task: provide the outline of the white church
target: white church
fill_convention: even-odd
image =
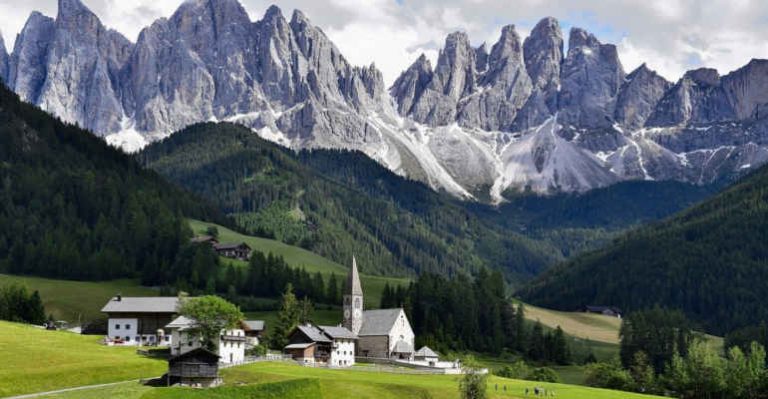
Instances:
[[[356,357],[394,360],[406,362],[413,362],[415,353],[414,346],[415,335],[403,308],[364,310],[364,297],[356,261],[353,257],[350,271],[347,278],[346,291],[343,296],[343,320],[340,326],[318,326],[306,325],[297,327],[290,336],[285,351],[297,360],[306,363],[323,363],[333,366],[352,366]],[[422,352],[435,353],[427,347],[418,350]],[[352,350],[354,342],[354,356]]]

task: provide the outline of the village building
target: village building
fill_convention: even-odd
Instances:
[[[586,305],[584,311],[587,313],[600,314],[613,317],[621,318],[622,313],[621,310],[615,307],[605,306]]]
[[[311,324],[299,325],[290,333],[288,345],[284,348],[284,352],[290,355],[293,359],[305,364],[323,364],[334,367],[349,367],[355,363],[355,342],[357,338],[352,332],[342,326],[316,326]]]
[[[195,329],[195,320],[183,316],[179,316],[166,326],[166,329],[171,336],[173,343],[170,348],[172,356],[178,356],[202,347],[201,337]],[[245,352],[247,348],[248,338],[245,332],[242,328],[222,330],[221,334],[213,342],[222,363],[234,364],[243,362],[245,359]]]
[[[348,275],[346,292],[343,299],[343,320],[342,325],[351,331],[358,337],[356,352],[357,356],[376,358],[396,359],[408,361],[413,359],[415,336],[405,312],[402,308],[368,310],[364,310],[364,298],[355,257],[353,257],[352,267]]]
[[[249,259],[252,249],[245,243],[214,243],[213,248],[219,255],[224,257],[241,260],[245,261]]]
[[[263,333],[265,328],[265,324],[263,320],[247,320],[241,322],[242,328],[245,332],[246,337],[247,341],[247,349],[249,349],[259,345]]]
[[[179,297],[124,297],[118,295],[112,299],[100,310],[108,315],[107,330],[107,340],[108,344],[127,345],[172,345],[171,336],[165,333],[164,327],[176,317],[179,304]]]
[[[425,362],[430,365],[433,366],[437,364],[439,360],[439,355],[430,348],[426,346],[424,346],[418,350],[414,354],[414,361],[419,362]]]
[[[172,357],[168,360],[169,368],[167,375],[167,384],[172,385],[179,384],[184,386],[203,387],[213,387],[219,385],[221,381],[218,373],[220,356],[203,348],[198,348]]]

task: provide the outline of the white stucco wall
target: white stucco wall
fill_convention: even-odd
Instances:
[[[403,310],[401,310],[397,320],[390,331],[389,336],[389,351],[391,352],[399,339],[409,343],[415,352],[414,345],[415,335],[407,318]]]
[[[355,361],[355,340],[350,340],[338,339],[334,341],[335,347],[331,352],[330,361],[330,365],[336,367],[348,367],[354,365]]]
[[[221,356],[220,362],[225,363],[238,363],[244,361],[245,355],[245,351],[246,341],[231,341],[223,339],[219,339],[219,356]],[[245,337],[245,332],[241,329],[235,329],[233,330],[228,330],[223,332],[223,335],[228,336],[232,336]]]
[[[245,342],[238,342],[223,340],[219,339],[217,343],[218,353],[221,358],[219,362],[226,363],[236,363],[244,361],[246,347]],[[171,353],[173,356],[185,353],[202,346],[199,338],[188,333],[177,329],[172,329],[172,340],[175,344],[171,346]],[[244,331],[240,329],[223,331],[223,335],[240,336],[245,337]]]
[[[138,322],[137,318],[110,318],[108,321],[108,337],[113,340],[119,337],[119,338],[124,340],[124,344],[129,345],[135,345],[139,343],[136,341]]]

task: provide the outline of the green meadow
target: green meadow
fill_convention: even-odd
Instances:
[[[113,386],[44,397],[60,399],[94,399],[107,397],[122,399],[195,399],[200,398],[223,399],[260,399],[264,398],[307,399],[396,399],[419,398],[450,399],[459,397],[458,384],[459,376],[435,375],[421,375],[368,371],[365,366],[339,370],[303,367],[291,363],[264,362],[222,370],[224,385],[213,389],[169,388],[153,388],[130,384]],[[489,399],[534,397],[532,391],[526,397],[524,389],[543,388],[561,399],[645,399],[658,398],[654,396],[562,384],[544,383],[507,379],[491,376],[488,381]]]
[[[163,374],[167,367],[165,362],[136,355],[136,348],[124,347],[107,347],[99,343],[100,336],[85,336],[63,331],[49,331],[26,325],[0,321],[0,352],[2,359],[0,366],[0,397],[10,396],[79,386],[105,383],[157,376]]]
[[[289,245],[275,240],[241,234],[222,226],[197,220],[190,219],[189,223],[191,228],[196,235],[204,234],[209,226],[215,226],[218,230],[220,242],[246,242],[252,249],[264,252],[282,256],[291,267],[298,268],[303,268],[311,273],[320,272],[326,281],[332,273],[342,280],[347,275],[350,265],[341,265],[317,254],[299,247]],[[396,285],[405,285],[411,281],[406,278],[376,276],[361,274],[361,280],[366,300],[366,308],[378,308],[385,284]],[[231,263],[240,266],[245,265],[245,262],[222,258],[225,264]],[[364,271],[364,265],[358,265]]]
[[[158,290],[140,286],[137,280],[119,280],[96,282],[86,282],[0,274],[0,285],[12,283],[19,283],[31,291],[39,290],[47,315],[52,313],[57,320],[65,320],[70,322],[87,321],[105,317],[100,311],[110,298],[119,293],[125,296],[159,296]]]

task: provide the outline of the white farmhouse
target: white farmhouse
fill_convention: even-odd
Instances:
[[[179,303],[179,297],[124,297],[118,295],[108,301],[108,303],[100,310],[108,315],[107,334],[107,341],[114,345],[172,345],[171,336],[165,333],[164,328],[176,315]]]
[[[200,334],[194,331],[195,320],[183,316],[179,316],[166,326],[166,330],[172,335],[171,355],[176,356],[181,355],[201,347],[202,345]],[[218,338],[214,342],[218,354],[222,363],[239,363],[244,361],[247,339],[245,332],[242,328],[234,328],[236,329],[223,330]]]
[[[310,324],[305,324],[296,327],[289,335],[289,344],[283,349],[286,353],[291,355],[293,359],[305,364],[322,364],[333,367],[348,367],[355,364],[355,342],[357,338],[352,332],[342,326],[318,326]]]

